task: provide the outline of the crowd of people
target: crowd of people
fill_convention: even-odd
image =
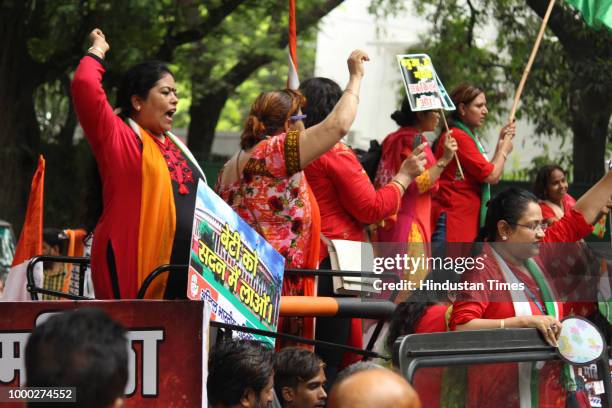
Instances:
[[[432,255],[431,242],[459,244],[446,249],[446,256],[485,255],[484,268],[468,270],[460,279],[472,283],[490,280],[524,283],[525,291],[445,293],[435,299],[420,291],[404,294],[390,323],[387,346],[404,334],[459,330],[536,327],[546,341],[555,347],[563,317],[577,311],[553,295],[549,280],[561,271],[550,266],[559,256],[558,249],[545,244],[578,242],[593,231],[592,225],[608,208],[612,191],[612,174],[608,173],[578,200],[569,197],[566,172],[557,165],[544,166],[538,173],[533,193],[511,187],[491,198],[490,185],[499,182],[517,130],[513,121],[502,127],[491,158],[477,134],[488,113],[485,91],[470,84],[460,84],[449,94],[457,108],[450,117],[450,132],[443,132],[432,146],[424,133],[437,130],[441,114],[436,111],[413,112],[407,99],[391,117],[400,128],[384,138],[379,166],[372,183],[352,149],[343,142],[357,114],[367,54],[356,49],[348,58],[349,80],[344,89],[327,77],[304,80],[297,91],[288,89],[260,93],[252,105],[241,136],[239,149],[226,163],[216,180],[215,191],[285,258],[287,269],[330,269],[328,247],[331,239],[401,243],[410,256]],[[133,299],[148,272],[163,264],[188,264],[192,223],[198,181],[206,176],[186,146],[170,132],[178,101],[175,78],[167,66],[158,62],[143,62],[126,72],[113,109],[102,86],[105,54],[111,49],[103,33],[97,29],[90,34],[91,47],[78,66],[71,86],[75,109],[97,162],[103,186],[103,212],[94,233],[91,262],[97,299]],[[356,362],[360,358],[322,348],[314,351],[280,345],[276,353],[252,341],[224,341],[210,350],[208,396],[211,407],[264,407],[274,403],[282,407],[357,407],[361,406],[420,407],[419,397],[403,378],[389,369]],[[517,365],[505,365],[502,374],[507,380],[502,387],[492,385],[500,376],[500,368],[469,370],[465,406],[515,406],[519,375]],[[362,322],[358,319],[284,318],[279,320],[279,332],[359,347],[363,346]],[[316,288],[314,278],[293,276],[283,279],[282,295],[333,296],[332,279],[321,277]],[[566,397],[560,364],[549,363],[539,372],[548,389],[539,395],[538,405],[557,404]],[[148,289],[147,297],[173,299],[186,296],[186,273],[174,272]],[[437,370],[426,384],[414,384],[426,407],[439,406],[443,373]],[[432,279],[434,271],[423,268],[409,279]],[[588,300],[582,312],[586,318],[597,309]]]

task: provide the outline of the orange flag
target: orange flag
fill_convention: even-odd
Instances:
[[[24,222],[18,242],[12,266],[16,266],[33,257],[42,254],[42,241],[44,197],[44,189],[45,159],[40,154],[37,169],[32,180],[29,198]]]
[[[7,301],[19,301],[31,299],[26,288],[27,283],[26,274],[27,262],[33,257],[42,254],[43,207],[44,187],[45,161],[42,155],[39,155],[38,166],[32,180],[28,203],[24,223],[20,235],[12,265],[8,275],[2,300]],[[42,269],[39,273],[42,284]]]

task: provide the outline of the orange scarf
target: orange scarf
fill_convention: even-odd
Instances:
[[[66,255],[70,257],[82,257],[84,253],[84,243],[83,241],[86,235],[86,231],[82,229],[70,230],[72,229],[67,229],[63,231],[67,236],[69,240],[68,248]],[[68,293],[73,271],[75,265],[67,263],[64,267],[66,273],[63,280],[61,292]],[[59,298],[62,300],[68,300],[63,298]]]
[[[142,156],[142,181],[141,204],[138,243],[138,287],[140,287],[147,276],[156,268],[170,262],[171,255],[176,227],[176,212],[170,175],[165,161],[152,136],[141,128],[140,134],[143,145]],[[167,282],[167,273],[161,278],[155,279],[148,288],[145,298],[161,299],[163,298]]]

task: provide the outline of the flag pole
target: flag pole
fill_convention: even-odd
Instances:
[[[295,0],[289,0],[289,17],[288,48],[289,70],[287,80],[287,89],[297,90],[299,87],[298,68],[297,53],[297,38],[296,17]]]
[[[455,151],[453,155],[456,162],[458,171],[459,171],[461,179],[463,180],[465,179],[461,164],[459,160],[456,152]],[[447,134],[451,133],[449,129],[444,110],[441,108],[440,110],[440,114],[443,120],[444,124]]]
[[[550,0],[547,10],[544,17],[537,37],[532,50],[527,64],[524,70],[523,74],[516,92],[509,118],[509,122],[514,121],[516,112],[521,95],[526,81],[536,56],[551,13],[554,6],[555,0]]]

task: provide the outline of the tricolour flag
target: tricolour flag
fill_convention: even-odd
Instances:
[[[12,265],[8,274],[2,299],[4,301],[23,301],[32,300],[26,288],[27,284],[26,271],[28,262],[31,258],[42,254],[43,209],[45,160],[41,154],[38,161],[38,166],[32,180],[28,203],[23,226],[21,231]],[[42,263],[39,262],[34,272],[36,285],[40,287],[43,279],[42,272]]]
[[[287,83],[287,88],[294,90],[299,89],[298,67],[297,54],[297,40],[296,23],[295,0],[289,0],[289,22],[288,49],[289,69]]]
[[[581,13],[587,25],[596,29],[600,29],[603,25],[610,30],[612,30],[612,1],[608,0],[565,0]]]
[[[604,214],[598,219],[594,225],[593,234],[594,235],[601,239],[603,239],[605,235],[606,231],[607,216]]]

